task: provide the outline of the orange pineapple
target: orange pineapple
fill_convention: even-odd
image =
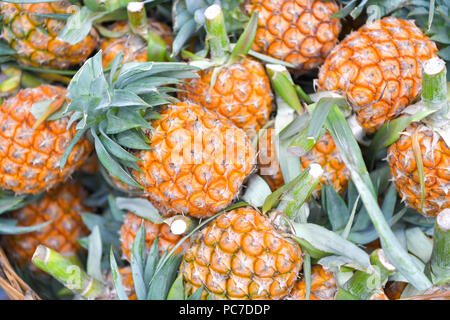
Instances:
[[[169,225],[165,223],[159,224],[152,223],[151,221],[145,220],[130,212],[124,216],[124,220],[120,232],[120,240],[124,259],[130,262],[131,256],[131,250],[137,233],[143,221],[144,221],[145,231],[146,237],[145,242],[147,251],[150,249],[156,237],[158,237],[159,251],[161,255],[166,251],[170,251],[185,235],[176,235],[172,233]],[[185,250],[189,243],[185,240],[175,253],[179,253]]]
[[[65,22],[61,20],[39,16],[41,14],[64,14],[71,13],[71,3],[68,1],[58,1],[58,2],[19,4],[0,2],[0,25],[2,32],[2,38],[6,40],[17,53],[16,57],[19,62],[29,66],[62,69],[66,69],[79,64],[85,61],[97,46],[99,36],[93,27],[89,34],[80,42],[74,45],[65,42],[58,39],[58,33],[63,29]]]
[[[218,74],[214,86],[211,86],[211,78],[213,74],[213,68],[198,72],[199,78],[190,79],[184,84],[179,87],[187,92],[179,92],[178,97],[181,99],[186,99],[203,106],[211,111],[215,111],[230,120],[238,127],[243,129],[252,139],[262,126],[268,121],[272,108],[272,95],[269,80],[261,63],[249,58],[242,58],[242,59],[230,65],[224,66]]]
[[[248,14],[257,11],[259,16],[258,27],[253,47],[256,51],[293,64],[298,72],[307,72],[321,65],[334,46],[336,45],[341,28],[341,22],[336,18],[331,17],[339,11],[339,7],[335,1],[305,0],[248,0],[245,7]]]
[[[183,275],[188,295],[203,285],[207,293],[218,299],[282,299],[287,295],[294,284],[298,273],[302,265],[301,249],[298,245],[278,232],[267,217],[251,207],[242,207],[225,213],[207,225],[192,242],[185,254],[180,270]]]
[[[424,215],[433,217],[446,208],[450,208],[450,148],[439,134],[422,123],[415,122],[409,125],[403,132],[399,139],[388,148],[388,161],[391,171],[392,178],[402,199],[408,205],[422,213]],[[421,201],[421,189],[416,160],[413,150],[412,143],[414,136],[416,136],[420,149],[424,170],[425,194],[423,208]]]
[[[119,52],[123,52],[123,62],[139,61],[143,62],[147,61],[147,43],[141,37],[130,32],[127,21],[120,21],[111,25],[108,29],[114,32],[122,33],[125,34],[117,38],[106,38],[102,41],[101,48],[103,51],[103,66],[105,67],[117,56]],[[171,47],[173,40],[172,32],[168,26],[149,17],[147,20],[148,29],[154,32],[162,38],[169,48]]]
[[[413,22],[393,17],[388,17],[368,23],[357,31],[350,34],[337,46],[332,51],[321,68],[318,77],[318,90],[337,91],[345,96],[351,105],[361,126],[369,133],[373,133],[387,121],[394,118],[420,94],[422,65],[425,61],[435,56],[437,51],[436,45],[425,36]]]
[[[41,244],[57,251],[66,256],[73,256],[81,247],[76,241],[84,236],[88,235],[88,231],[81,219],[80,212],[90,212],[89,208],[83,205],[82,201],[86,194],[82,187],[79,183],[72,182],[62,184],[51,190],[41,199],[11,213],[10,217],[18,221],[18,226],[30,226],[50,221],[50,223],[37,231],[23,234],[2,236],[5,244],[4,248],[19,266],[30,265],[31,258],[37,246]]]
[[[349,173],[341,158],[332,138],[330,134],[326,131],[319,139],[312,149],[303,156],[299,157],[302,169],[306,169],[310,164],[315,163],[319,164],[324,169],[324,173],[320,179],[320,183],[324,184],[327,183],[331,184],[337,192],[341,192],[345,191],[348,181]],[[259,152],[258,157],[258,161],[261,175],[267,182],[273,191],[284,185],[283,177],[279,166],[274,144],[274,134],[273,129],[268,129],[262,135],[259,141],[258,148]],[[320,193],[320,186],[319,184],[314,193],[317,197]]]
[[[337,288],[336,280],[333,273],[327,271],[320,265],[314,265],[311,270],[311,289],[310,300],[333,300],[336,292]],[[287,299],[292,300],[305,300],[306,288],[305,280],[303,279],[301,280],[297,280]]]
[[[37,121],[32,112],[33,104],[47,100],[52,100],[56,103],[62,103],[65,99],[66,90],[55,86],[43,85],[34,88],[23,89],[14,96],[4,101],[0,108],[0,120],[2,124],[0,128],[0,187],[11,190],[18,194],[28,193],[35,194],[51,188],[68,178],[74,171],[84,163],[92,149],[90,142],[85,138],[81,139],[69,157],[66,165],[62,170],[59,165],[61,158],[68,145],[77,132],[74,126],[67,128],[69,118],[65,117],[57,120],[43,121],[37,128],[33,128]]]
[[[218,212],[228,206],[238,194],[245,179],[252,171],[255,155],[252,145],[246,134],[224,118],[208,111],[198,105],[187,102],[183,102],[168,106],[160,112],[162,118],[152,121],[153,130],[149,133],[151,150],[142,150],[134,152],[135,156],[143,160],[136,163],[142,171],[132,170],[133,177],[143,186],[149,198],[155,206],[163,215],[180,214],[186,214],[198,218],[208,217]]]

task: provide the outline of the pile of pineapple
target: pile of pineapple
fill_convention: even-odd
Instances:
[[[439,0],[420,10],[409,2],[367,1],[275,0],[129,1],[125,0],[29,1],[0,1],[0,252],[33,292],[33,297],[48,299],[220,299],[329,300],[450,299],[450,108],[445,61],[449,61],[449,5]],[[0,285],[13,299],[16,288],[6,277],[0,260]]]

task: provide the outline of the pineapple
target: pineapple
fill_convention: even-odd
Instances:
[[[336,280],[333,273],[327,271],[320,265],[314,265],[311,270],[311,293],[309,299],[312,300],[333,300],[334,296],[336,292],[337,288]],[[304,279],[300,280],[297,280],[287,299],[290,300],[305,300],[306,288],[306,284]]]
[[[173,105],[168,105],[160,112],[161,118],[153,121],[151,126],[155,129],[149,133],[151,150],[141,150],[134,153],[136,157],[143,160],[137,163],[140,170],[132,170],[132,174],[143,187],[149,198],[157,209],[165,216],[176,214],[186,214],[196,218],[201,218],[211,216],[228,206],[238,194],[245,178],[252,172],[255,155],[252,145],[246,134],[224,118],[208,111],[198,105],[188,102],[181,102]]]
[[[336,44],[341,30],[341,24],[338,18],[333,18],[332,15],[338,13],[339,7],[335,1],[305,0],[248,0],[245,6],[247,13],[258,12],[259,17],[257,32],[253,46],[254,50],[293,64],[298,73],[308,72],[322,64],[327,56]]]
[[[123,33],[122,37],[114,38],[104,38],[101,44],[101,48],[103,51],[103,66],[105,67],[110,64],[110,63],[119,52],[122,52],[124,56],[123,62],[138,61],[144,62],[147,61],[148,44],[141,37],[130,32],[128,22],[126,21],[120,21],[111,25],[108,29],[113,32]],[[148,17],[147,22],[148,29],[156,33],[162,38],[169,48],[171,47],[173,40],[172,34],[170,29],[167,25]]]
[[[62,184],[51,190],[39,200],[11,213],[11,218],[16,219],[19,226],[30,226],[50,221],[50,223],[37,231],[23,234],[3,236],[4,248],[19,266],[23,267],[29,264],[36,248],[39,244],[43,244],[68,256],[74,256],[81,247],[76,241],[82,237],[87,235],[88,231],[81,218],[80,213],[90,211],[81,201],[87,194],[79,183],[72,182]]]
[[[300,157],[300,161],[302,169],[306,169],[311,163],[319,163],[325,172],[320,179],[321,184],[327,183],[333,186],[336,191],[341,193],[345,191],[349,177],[349,172],[342,160],[330,134],[326,131],[319,139],[310,151]],[[258,143],[258,160],[260,173],[269,185],[273,191],[284,185],[283,177],[279,166],[274,144],[274,133],[272,128],[264,131]],[[315,197],[320,195],[320,185],[318,185],[314,193]]]
[[[270,86],[269,80],[262,64],[256,60],[246,57],[246,52],[228,54],[228,41],[221,7],[216,4],[207,8],[205,12],[206,25],[211,49],[211,61],[217,61],[219,65],[200,71],[197,78],[190,79],[180,86],[179,98],[188,100],[201,105],[211,111],[216,112],[230,120],[238,127],[244,130],[250,138],[255,137],[260,128],[268,121],[272,108],[272,101],[273,97]],[[249,36],[244,32],[240,39],[244,40]],[[223,30],[222,34],[215,34],[218,30]],[[216,45],[213,40],[221,43]],[[226,62],[221,61],[225,58]]]
[[[210,112],[198,105],[187,102],[178,102],[166,93],[176,90],[168,85],[179,83],[181,79],[196,76],[193,72],[194,68],[183,63],[151,62],[134,62],[116,66],[119,70],[116,77],[108,84],[103,72],[100,52],[95,56],[88,60],[70,82],[68,96],[71,100],[67,112],[77,112],[86,119],[86,128],[95,141],[95,147],[98,158],[111,175],[136,188],[140,188],[145,195],[163,215],[184,214],[199,218],[211,216],[228,206],[237,196],[245,179],[254,169],[255,152],[250,141],[243,131],[218,114]],[[99,90],[91,91],[90,87],[101,79],[105,81],[99,86]],[[102,98],[107,96],[115,96],[112,100]],[[107,132],[101,129],[109,126],[111,130]],[[87,105],[86,100],[92,101]]]
[[[435,111],[418,122],[412,122],[401,132],[395,132],[401,137],[389,146],[387,159],[391,170],[392,178],[402,199],[409,206],[415,209],[425,216],[434,217],[440,212],[450,208],[450,142],[449,138],[450,104],[448,99],[445,62],[438,58],[433,58],[426,61],[423,68],[423,89],[421,101],[409,109],[418,110],[422,109]]]
[[[337,46],[332,51],[319,71],[318,80],[318,88],[322,91],[336,91],[346,96],[356,115],[357,120],[367,133],[373,133],[387,121],[393,119],[419,95],[421,90],[421,76],[422,64],[427,60],[436,56],[437,49],[435,43],[429,40],[413,22],[393,17],[388,17],[365,24],[358,31],[350,34]]]
[[[248,207],[241,207],[225,213],[210,223],[197,235],[186,252],[180,269],[185,281],[185,287],[188,293],[192,293],[201,286],[216,299],[281,299],[287,296],[294,284],[302,265],[301,249],[294,241],[287,238],[277,231],[268,218],[255,209]]]
[[[183,238],[183,235],[176,235],[172,233],[168,224],[164,223],[160,224],[156,224],[150,221],[144,220],[146,235],[146,249],[150,250],[154,240],[158,236],[159,251],[161,255],[166,251],[170,250],[177,244],[179,240]],[[142,223],[143,219],[130,212],[124,216],[124,220],[120,232],[120,241],[124,259],[130,262],[131,256],[131,249],[138,231]],[[186,249],[188,242],[185,241],[174,253],[179,253]]]
[[[228,66],[221,68],[213,87],[212,84],[213,68],[198,72],[199,77],[190,80],[179,87],[187,92],[179,92],[178,97],[181,99],[186,99],[203,106],[211,111],[215,111],[230,120],[238,127],[244,130],[249,137],[253,138],[264,124],[268,121],[272,108],[272,95],[269,80],[261,63],[253,59],[245,57],[239,61]]]
[[[2,165],[0,171],[0,187],[11,190],[18,194],[35,194],[51,188],[68,178],[74,171],[84,163],[92,149],[90,142],[84,138],[80,140],[70,156],[64,169],[60,169],[60,160],[68,145],[77,132],[74,126],[67,128],[70,118],[64,117],[59,119],[40,122],[33,114],[33,105],[53,100],[52,105],[60,106],[65,100],[66,89],[48,85],[42,85],[35,88],[23,89],[14,96],[4,101],[0,108],[0,157]]]
[[[41,14],[65,14],[70,13],[71,5],[70,1],[59,1],[57,2],[20,4],[0,2],[0,25],[2,32],[2,38],[6,40],[17,53],[16,58],[20,63],[35,67],[39,67],[59,69],[66,69],[84,62],[94,50],[97,46],[99,38],[98,33],[92,28],[89,34],[80,42],[73,45],[58,39],[58,34],[63,28],[65,24],[64,21],[53,18],[42,17]]]
[[[402,133],[399,139],[388,148],[388,162],[390,167],[393,180],[402,199],[410,206],[426,216],[434,217],[442,210],[450,207],[450,148],[438,133],[420,122],[416,122],[409,125]],[[415,135],[420,146],[420,153],[423,160],[425,187],[424,186],[425,194],[423,208],[421,201],[421,190],[415,156],[413,150],[412,141]]]

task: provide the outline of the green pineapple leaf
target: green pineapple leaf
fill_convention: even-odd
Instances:
[[[147,287],[144,280],[144,261],[146,260],[145,237],[145,226],[143,221],[137,233],[132,246],[130,263],[132,271],[133,282],[137,298],[141,300],[145,299],[147,295]]]
[[[117,207],[123,210],[130,211],[139,216],[154,223],[159,224],[163,223],[164,219],[159,213],[157,209],[152,205],[150,201],[143,198],[127,198],[118,197],[116,200]]]
[[[119,300],[128,300],[128,297],[125,291],[122,281],[122,277],[121,277],[117,263],[115,259],[113,250],[111,245],[110,252],[110,264],[112,275],[114,286]]]
[[[100,281],[104,281],[103,276],[101,271],[102,249],[102,242],[100,230],[98,226],[96,225],[93,230],[89,238],[89,245],[87,263],[87,273],[91,276]]]

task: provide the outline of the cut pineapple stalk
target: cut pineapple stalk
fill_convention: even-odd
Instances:
[[[220,58],[226,56],[227,52],[229,51],[230,45],[226,29],[225,28],[225,23],[223,13],[221,7],[216,4],[211,6],[206,9],[204,14],[205,18],[207,35],[207,40],[209,44],[211,51],[211,57],[214,59]]]
[[[436,111],[425,119],[424,122],[430,124],[436,128],[446,141],[447,145],[449,143],[448,138],[450,115],[450,105],[448,102],[447,74],[445,62],[439,58],[433,58],[426,61],[423,66],[422,83],[422,101],[426,106],[428,108]],[[448,134],[442,133],[441,129]]]
[[[148,37],[147,18],[145,8],[143,2],[129,2],[127,6],[128,21],[131,31],[135,34],[141,36],[145,41]]]
[[[197,225],[196,221],[194,219],[187,216],[181,215],[177,215],[172,217],[171,217],[164,220],[164,223],[168,224],[170,226],[170,230],[173,234],[177,235],[181,235],[186,234],[192,231]]]
[[[42,245],[39,245],[36,250],[32,258],[32,263],[41,270],[49,274],[69,289],[84,298],[89,299],[94,299],[105,294],[105,288],[101,282],[90,276],[77,264],[75,264],[69,259],[63,256],[56,251]]]
[[[150,29],[148,23],[145,7],[143,2],[129,2],[127,6],[128,19],[128,23],[131,31],[145,40],[147,43],[148,48],[147,53],[147,61],[165,61],[168,56],[167,52],[166,43],[160,35]]]
[[[435,221],[433,244],[433,249],[430,261],[427,266],[427,271],[434,285],[441,285],[450,283],[450,208],[447,208],[439,213]]]
[[[388,277],[396,270],[387,257],[382,249],[376,249],[370,256],[372,267],[374,272],[369,273],[360,270],[356,271],[350,279],[346,282],[342,288],[339,288],[335,298],[337,300],[368,300],[382,288],[387,281]]]

